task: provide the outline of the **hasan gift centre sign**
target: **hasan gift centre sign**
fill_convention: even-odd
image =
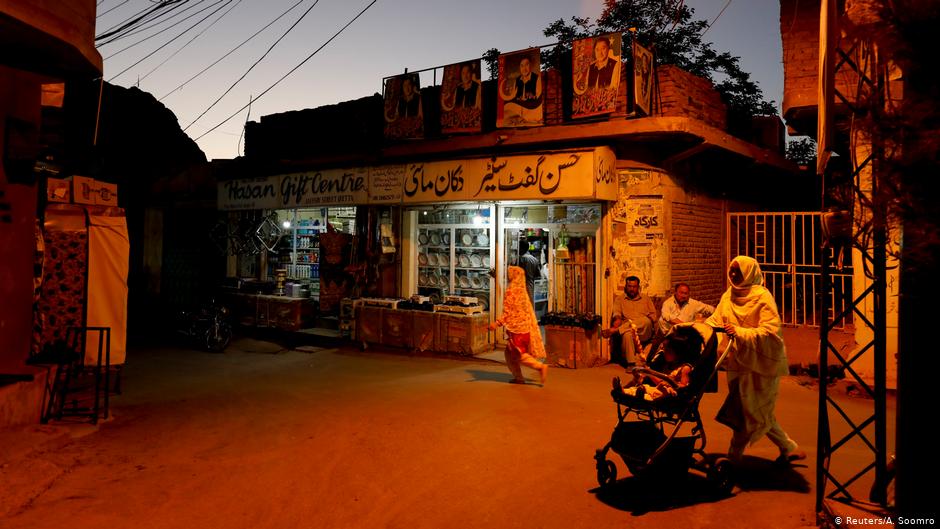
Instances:
[[[220,210],[270,209],[379,204],[413,204],[441,202],[586,199],[617,200],[616,157],[608,147],[585,150],[402,164],[350,169],[335,169],[278,175],[262,178],[225,181],[218,184],[218,206]]]

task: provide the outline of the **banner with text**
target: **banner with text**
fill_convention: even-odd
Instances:
[[[315,207],[331,205],[347,205],[366,204],[369,198],[368,175],[367,168],[339,169],[289,174],[256,179],[236,180],[219,183],[218,206],[220,210],[265,209],[285,209],[303,207]]]
[[[439,201],[479,201],[537,199],[545,200],[594,198],[597,181],[615,182],[614,153],[608,149],[597,149],[586,151],[459,160],[408,164],[404,178],[403,203],[423,203]],[[606,176],[598,173],[599,167],[607,172]]]
[[[441,161],[351,169],[337,169],[222,182],[218,183],[218,206],[220,210],[267,209],[377,204],[408,204],[463,201],[594,199],[617,200],[616,157],[610,148],[596,148],[591,150]]]

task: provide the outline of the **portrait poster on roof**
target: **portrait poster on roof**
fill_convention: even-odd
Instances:
[[[420,87],[418,74],[406,74],[385,79],[384,105],[385,137],[389,139],[401,139],[422,138],[424,133]]]
[[[498,61],[498,89],[496,126],[502,128],[540,126],[543,122],[543,74],[540,68],[540,53],[538,48],[531,48],[526,50],[500,55]]]
[[[480,132],[482,124],[482,87],[480,78],[481,60],[476,60],[449,65],[444,67],[440,98],[441,114],[441,131],[445,133]]]
[[[634,106],[638,113],[648,116],[651,115],[652,105],[652,98],[654,78],[654,58],[652,52],[634,41],[633,48]]]
[[[572,118],[578,118],[607,114],[615,111],[621,74],[621,64],[622,42],[620,33],[610,33],[584,39],[577,40],[572,43],[572,87],[573,91],[572,102]]]

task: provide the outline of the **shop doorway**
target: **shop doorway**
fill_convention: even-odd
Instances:
[[[497,247],[498,273],[500,292],[505,292],[508,266],[519,265],[527,252],[538,261],[539,274],[533,285],[533,305],[539,320],[548,313],[584,314],[597,312],[600,299],[598,276],[599,263],[601,208],[601,204],[565,204],[559,205],[502,203],[498,207],[497,216],[501,225],[498,229],[502,239]],[[502,310],[502,296],[496,296],[496,315]],[[503,343],[502,336],[497,332],[497,342]]]
[[[531,287],[530,298],[538,318],[542,317],[548,310],[548,299],[549,293],[548,282],[551,256],[553,248],[549,229],[538,227],[521,228],[517,227],[505,228],[503,234],[505,262],[505,266],[519,266],[526,272],[527,282],[527,291]]]

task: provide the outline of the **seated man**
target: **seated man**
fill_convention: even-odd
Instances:
[[[656,310],[650,298],[640,292],[640,282],[638,277],[631,276],[626,278],[623,298],[615,301],[613,315],[610,328],[603,331],[602,336],[610,337],[611,355],[611,360],[625,367],[636,364],[642,352],[640,348],[652,339],[654,327],[653,323],[656,319]]]
[[[681,282],[675,285],[674,295],[663,302],[661,313],[658,323],[659,331],[662,336],[667,335],[674,325],[681,323],[687,323],[706,318],[715,311],[715,307],[691,298],[689,285]]]

